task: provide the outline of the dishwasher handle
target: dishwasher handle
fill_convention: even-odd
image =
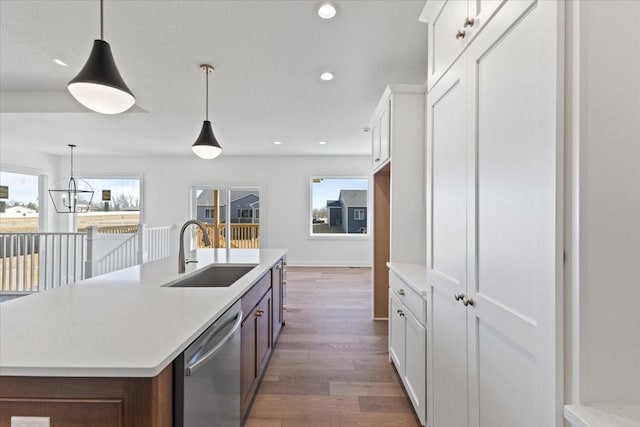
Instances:
[[[236,320],[233,327],[221,341],[217,344],[209,351],[201,357],[197,358],[194,362],[188,364],[185,369],[185,376],[190,376],[194,374],[201,366],[207,362],[207,360],[213,358],[227,343],[232,337],[235,333],[240,327],[242,321],[243,315],[241,310],[236,316]],[[209,340],[208,340],[202,345],[201,350],[207,344]],[[214,333],[210,336],[212,337],[216,334]],[[198,351],[196,354],[200,352]]]

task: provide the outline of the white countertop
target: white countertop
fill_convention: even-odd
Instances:
[[[564,411],[565,418],[575,427],[636,427],[640,426],[640,403],[635,405],[627,404],[604,404],[590,403],[592,404],[574,405],[566,405]]]
[[[425,298],[427,295],[426,266],[423,264],[388,262],[387,265],[391,271],[395,273],[419,294]]]
[[[184,276],[177,273],[177,256],[133,267],[58,288],[4,302],[0,306],[0,375],[40,376],[152,377],[158,374],[194,340],[236,301],[268,270],[287,252],[283,249],[241,250],[201,249],[186,258],[199,260],[199,264],[188,264],[186,274],[214,263],[233,264],[258,264],[258,266],[227,288],[174,288],[161,286]]]

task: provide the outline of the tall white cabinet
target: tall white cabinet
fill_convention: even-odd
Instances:
[[[562,423],[562,356],[558,316],[561,311],[562,249],[562,168],[563,62],[562,35],[563,5],[553,1],[515,0],[470,2],[476,10],[460,6],[464,1],[428,1],[420,18],[430,25],[431,45],[426,109],[427,283],[427,426],[436,427],[554,426]]]

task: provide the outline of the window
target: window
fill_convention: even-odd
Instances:
[[[101,231],[120,232],[134,232],[141,221],[141,180],[137,178],[95,178],[91,179],[83,178],[92,187],[94,194],[88,212],[78,214],[78,231],[82,231],[91,226],[97,226]]]
[[[217,248],[246,249],[256,249],[260,247],[259,240],[260,231],[258,221],[258,208],[260,201],[260,188],[225,188],[213,187],[192,187],[192,213],[195,218],[204,223],[211,241],[211,247]],[[204,247],[201,231],[193,229],[197,247]]]
[[[368,191],[369,183],[368,178],[362,177],[311,177],[311,193],[310,236],[333,236],[360,235],[367,234],[367,227]]]
[[[39,228],[39,177],[34,175],[1,171],[0,174],[0,188],[0,232],[37,232]]]

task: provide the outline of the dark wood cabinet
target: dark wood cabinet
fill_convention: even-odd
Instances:
[[[272,318],[273,324],[273,340],[275,344],[284,323],[284,278],[283,270],[284,270],[283,260],[281,260],[273,267],[272,272],[273,307],[273,314]]]
[[[170,365],[154,378],[111,378],[67,377],[0,377],[0,427],[11,427],[11,415],[24,415],[50,417],[51,426],[64,426],[87,427],[99,426],[110,427],[172,427],[172,366]]]
[[[283,320],[283,260],[279,260],[277,264],[258,281],[242,298],[241,304],[244,315],[241,331],[242,338],[241,361],[241,406],[243,420],[247,416],[258,386],[266,368],[281,329]]]

